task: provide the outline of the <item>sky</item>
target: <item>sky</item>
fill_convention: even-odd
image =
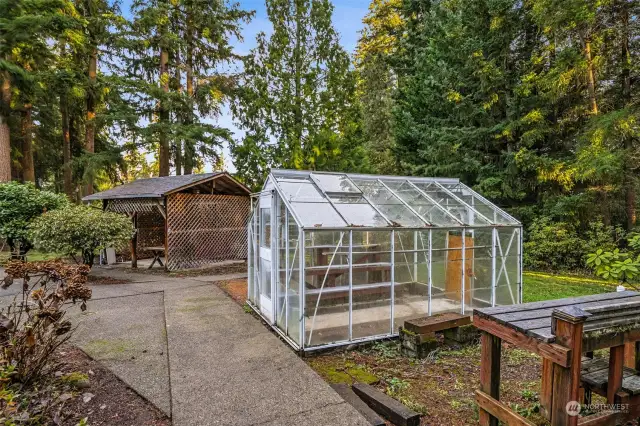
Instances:
[[[347,52],[354,53],[363,25],[362,21],[368,10],[370,0],[331,0],[334,6],[333,17],[333,24],[340,37],[340,42]],[[268,18],[264,0],[237,0],[242,9],[255,11],[254,17],[248,24],[244,24],[242,32],[243,42],[235,40],[232,43],[237,54],[247,54],[256,44],[256,36],[261,30],[267,34],[271,34],[271,24]],[[215,124],[233,131],[235,141],[241,139],[244,132],[240,130],[234,121],[228,107],[224,106],[221,117],[215,119],[205,118],[204,122]],[[224,146],[222,150],[226,170],[232,173],[236,172],[228,146]],[[131,18],[131,0],[123,0],[121,9],[126,17]],[[155,153],[147,153],[147,161],[153,161]],[[205,164],[205,172],[211,172],[211,164]]]
[[[340,36],[340,42],[347,52],[354,53],[360,32],[363,27],[362,20],[367,12],[371,0],[332,0],[334,5],[333,24]],[[237,0],[242,9],[255,11],[255,15],[251,22],[244,25],[242,33],[243,39],[242,43],[234,39],[233,43],[236,53],[247,54],[256,44],[256,35],[263,30],[267,34],[271,34],[271,26],[266,13],[265,0]],[[228,107],[224,107],[221,116],[215,119],[205,118],[203,122],[214,123],[225,128],[229,129],[233,132],[235,141],[241,139],[243,134],[234,121]],[[222,151],[226,170],[232,173],[236,171],[230,154],[229,147],[225,146]],[[123,0],[121,9],[124,15],[131,19],[130,7],[131,0]],[[153,161],[154,153],[149,153],[147,157],[149,161]],[[211,164],[206,164],[205,172],[211,171]]]
[[[368,10],[370,0],[333,0],[334,8],[333,20],[334,26],[340,35],[340,41],[343,47],[350,53],[354,52],[359,37],[359,33],[363,26],[362,20]],[[236,51],[241,54],[247,54],[255,45],[256,35],[261,31],[270,34],[271,30],[271,24],[268,19],[264,0],[239,0],[241,7],[246,10],[255,10],[255,16],[250,23],[245,25],[243,29],[243,42],[236,45]],[[234,139],[238,140],[242,137],[243,133],[235,124],[229,110],[225,108],[222,115],[217,121],[217,125],[230,129],[234,134]],[[225,168],[230,172],[235,172],[228,147],[223,147],[223,154],[225,161]],[[210,165],[206,166],[206,171],[210,171]]]

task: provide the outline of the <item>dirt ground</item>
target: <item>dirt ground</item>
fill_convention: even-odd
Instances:
[[[247,299],[247,283],[246,279],[237,279],[235,280],[231,280],[216,282],[216,284],[221,288],[235,301],[243,306]]]
[[[399,351],[397,340],[388,340],[350,350],[342,349],[306,356],[305,361],[329,383],[351,383],[355,381],[367,382],[397,399],[412,409],[422,414],[422,425],[439,426],[475,425],[478,421],[478,409],[474,399],[474,391],[479,388],[480,348],[477,341],[465,345],[447,346],[441,339],[437,349],[426,359],[421,360],[402,356]],[[501,399],[538,426],[548,424],[539,414],[539,400],[541,361],[537,355],[504,344],[502,362]],[[215,283],[241,305],[246,302],[247,284],[244,279]]]
[[[65,375],[72,373],[85,375],[88,380],[88,386],[83,386],[72,393],[63,408],[60,424],[74,426],[78,424],[82,419],[87,418],[87,424],[94,426],[102,425],[143,426],[168,426],[172,423],[164,414],[136,393],[98,362],[91,359],[82,351],[72,346],[64,346],[55,354],[64,365],[60,372]]]
[[[87,280],[90,284],[95,285],[114,285],[125,284],[131,282],[131,280],[125,279],[118,279],[110,277],[105,276],[101,276],[89,275]]]
[[[151,269],[143,268],[138,268],[135,273],[140,273],[158,275],[167,275],[173,277],[189,277],[207,275],[219,275],[239,273],[246,273],[247,269],[247,262],[238,262],[236,263],[226,264],[208,268],[192,269],[188,269],[171,272],[166,272],[163,268],[155,267]]]
[[[364,371],[374,376],[373,385],[423,415],[422,425],[472,425],[478,423],[478,409],[474,399],[474,391],[479,388],[480,348],[477,342],[460,346],[447,346],[442,343],[427,359],[408,358],[400,355],[397,341],[385,341],[355,350],[341,350],[305,358],[309,365],[330,383],[351,382],[351,376]],[[501,400],[506,402],[513,408],[536,424],[543,425],[547,423],[538,413],[541,361],[535,354],[504,345],[502,361]]]

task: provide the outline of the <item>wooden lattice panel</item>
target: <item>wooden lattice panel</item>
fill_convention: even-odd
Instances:
[[[199,194],[179,194],[168,195],[167,204],[168,228],[167,241],[168,245],[167,262],[167,268],[171,270],[202,267],[217,261],[236,259],[245,259],[247,255],[247,244],[246,223],[250,212],[249,197],[229,195]]]
[[[130,214],[135,213],[151,213],[158,210],[157,206],[161,199],[147,198],[128,198],[126,199],[118,199],[108,200],[105,210],[120,213]]]

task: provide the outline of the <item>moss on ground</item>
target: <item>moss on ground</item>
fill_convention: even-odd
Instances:
[[[118,339],[111,340],[105,339],[100,339],[89,342],[84,348],[84,350],[96,358],[116,358],[123,355],[128,351],[132,350],[134,346],[132,342]]]
[[[362,367],[347,363],[341,366],[333,366],[329,364],[315,363],[312,360],[313,369],[319,374],[328,382],[334,384],[339,384],[341,383],[350,385],[357,382],[369,384],[373,384],[378,382],[379,378]]]

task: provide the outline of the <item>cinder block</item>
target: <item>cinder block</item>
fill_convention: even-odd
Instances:
[[[478,330],[475,326],[471,325],[464,326],[458,327],[452,329],[444,330],[443,335],[444,333],[445,343],[462,344],[471,342],[479,338],[480,334]]]
[[[431,352],[437,348],[438,342],[434,332],[423,334],[416,334],[401,327],[399,331],[400,347],[402,355],[419,358],[424,358]]]

